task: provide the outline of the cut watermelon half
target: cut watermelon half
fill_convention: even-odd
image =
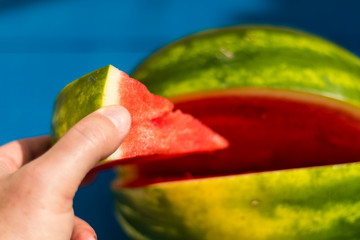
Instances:
[[[173,111],[174,105],[168,100],[162,97],[150,93],[144,85],[136,80],[131,78],[125,73],[110,65],[109,65],[84,76],[69,84],[61,91],[56,100],[55,105],[52,124],[52,135],[54,143],[60,138],[76,123],[84,117],[94,111],[104,106],[115,105],[120,105],[125,107],[129,112],[132,118],[132,124],[129,134],[119,148],[110,156],[106,159],[100,162],[97,168],[113,166],[117,160],[127,161],[135,158],[150,157],[160,157],[164,155],[170,155],[175,156],[189,153],[202,152],[206,152],[210,153],[228,146],[228,142],[222,137],[190,115],[182,113],[180,110]]]

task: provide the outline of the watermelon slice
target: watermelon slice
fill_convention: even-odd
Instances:
[[[113,165],[116,160],[126,161],[137,157],[168,155],[181,155],[186,153],[203,152],[211,152],[228,147],[228,142],[222,137],[190,115],[182,113],[179,109],[174,111],[174,105],[168,100],[162,97],[151,94],[144,85],[136,80],[131,78],[125,73],[109,65],[86,75],[69,84],[62,90],[56,99],[52,123],[52,136],[54,142],[63,136],[74,124],[87,115],[99,108],[110,105],[122,105],[130,112],[132,119],[132,125],[129,134],[121,145],[111,156],[99,163],[99,165],[109,166]]]

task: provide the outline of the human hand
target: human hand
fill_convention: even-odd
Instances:
[[[0,232],[1,240],[18,240],[22,239],[31,240],[85,240],[96,239],[95,231],[84,221],[74,216],[73,203],[73,198],[81,182],[88,172],[98,161],[107,157],[119,146],[129,131],[131,119],[127,110],[119,106],[110,106],[99,110],[86,117],[72,128],[52,147],[48,150],[50,146],[50,140],[48,136],[24,139],[8,143],[0,148]]]

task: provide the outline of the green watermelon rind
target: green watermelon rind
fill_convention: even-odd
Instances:
[[[132,77],[144,83],[151,92],[167,97],[217,89],[223,89],[237,87],[258,87],[288,89],[313,93],[338,99],[360,106],[360,62],[358,58],[344,49],[326,40],[310,34],[286,28],[266,26],[241,26],[210,30],[195,34],[172,43],[156,52],[139,65],[133,72]]]
[[[258,174],[248,174],[155,184],[146,187],[130,188],[119,188],[114,183],[113,188],[115,196],[115,206],[118,217],[127,233],[134,239],[171,239],[175,240],[186,239],[198,240],[235,239],[251,240],[262,239],[272,240],[291,239],[315,239],[319,240],[338,239],[357,239],[360,234],[360,184],[360,167],[358,163],[282,171],[277,171]]]
[[[103,95],[109,74],[112,66],[108,66],[104,67],[85,75],[69,84],[60,92],[55,101],[51,132],[52,140],[54,144],[57,141],[74,125],[83,118],[103,106],[103,97],[98,97]],[[82,90],[86,89],[86,91]]]

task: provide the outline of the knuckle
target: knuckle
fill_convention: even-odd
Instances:
[[[1,156],[0,159],[0,169],[10,173],[14,172],[20,168],[20,164],[14,158],[10,156]]]

